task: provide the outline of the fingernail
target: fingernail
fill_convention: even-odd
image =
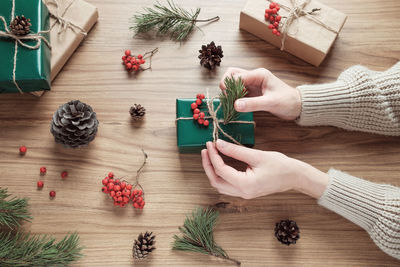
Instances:
[[[235,104],[237,109],[239,110],[243,110],[244,109],[246,104],[245,105],[245,101],[238,99],[240,100],[236,100]]]

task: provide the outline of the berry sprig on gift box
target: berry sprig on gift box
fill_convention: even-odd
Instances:
[[[154,54],[158,51],[158,48],[155,48],[154,50],[147,52],[144,54],[132,55],[132,54],[131,50],[125,50],[124,56],[122,56],[122,63],[125,67],[126,69],[129,73],[133,72],[137,72],[141,70],[143,71],[149,69],[151,69],[151,59]],[[149,67],[145,68],[141,66],[146,63],[145,57],[146,58],[150,58],[149,63],[150,61]]]
[[[265,10],[265,19],[271,23],[268,26],[269,29],[271,29],[273,34],[277,36],[280,36],[279,25],[282,18],[278,13],[278,12],[280,9],[280,7],[278,3],[273,2],[268,6],[270,7]]]
[[[139,182],[139,176],[147,161],[147,154],[142,150],[144,156],[144,160],[142,165],[137,172],[136,181],[133,185],[126,181],[118,179],[114,179],[114,173],[110,172],[107,177],[102,180],[102,191],[110,196],[114,201],[115,206],[123,207],[127,205],[131,200],[134,208],[139,209],[143,209],[145,205],[144,192],[143,188]]]
[[[196,99],[196,101],[191,104],[191,108],[193,113],[193,119],[197,121],[199,125],[209,126],[209,121],[207,120],[204,112],[200,111],[200,109],[199,109],[203,103],[203,99],[205,99],[205,95],[203,94],[197,94]]]

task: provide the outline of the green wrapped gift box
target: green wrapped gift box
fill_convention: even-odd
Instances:
[[[51,81],[50,80],[50,66],[51,52],[49,47],[42,41],[39,49],[30,49],[18,44],[15,69],[15,80],[22,91],[27,92],[45,90],[50,90]],[[9,28],[11,17],[11,11],[14,3],[15,7],[14,17],[23,15],[27,18],[29,18],[32,25],[30,28],[30,34],[36,34],[39,32],[49,30],[49,13],[47,8],[41,0],[0,0],[0,16],[4,17]],[[0,37],[0,93],[14,93],[19,92],[13,80],[14,57],[15,51],[15,40],[9,37]],[[33,46],[36,44],[37,40],[20,40],[28,45]],[[5,31],[4,24],[0,19],[0,31]],[[49,41],[49,33],[41,34]]]
[[[195,99],[176,99],[176,114],[177,122],[176,120],[177,132],[177,143],[180,153],[193,153],[198,152],[205,147],[205,143],[209,141],[213,141],[213,124],[211,120],[208,127],[198,124],[198,122],[192,119],[185,119],[193,117],[193,113],[190,105],[197,100]],[[251,147],[254,146],[255,141],[254,136],[254,124],[248,123],[231,123],[224,125],[221,121],[220,125],[223,130],[232,137],[243,145]],[[239,117],[235,121],[246,121],[253,122],[253,113],[239,113]],[[217,117],[222,120],[223,117],[223,112],[222,108],[217,111]],[[217,99],[215,99],[213,103],[215,110],[221,102]],[[207,108],[205,104],[203,104],[200,109],[202,111],[208,114]],[[222,134],[219,132],[219,137],[224,140],[231,141]]]

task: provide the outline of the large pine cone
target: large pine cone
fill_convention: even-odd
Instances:
[[[12,33],[18,36],[23,36],[29,34],[30,30],[30,26],[32,26],[31,22],[30,24],[30,19],[25,18],[25,16],[24,15],[20,16],[22,17],[16,16],[10,24],[10,29]]]
[[[221,60],[223,56],[222,46],[216,46],[213,40],[211,43],[206,45],[202,45],[201,51],[200,49],[199,51],[200,55],[198,57],[200,60],[200,64],[206,68],[210,70],[213,70],[216,66],[220,66]]]
[[[146,231],[147,232],[143,235],[142,233],[139,235],[137,240],[135,240],[133,247],[133,257],[136,259],[143,259],[147,257],[154,249],[156,249],[154,245],[156,244],[155,237],[156,237],[151,231],[150,233]]]
[[[60,143],[67,147],[78,148],[76,147],[85,146],[95,138],[98,128],[99,123],[96,117],[96,114],[89,105],[83,103],[78,100],[74,100],[64,104],[54,113],[51,125],[51,132],[54,136],[57,143]]]
[[[299,228],[296,223],[297,222],[287,219],[285,220],[281,220],[280,222],[276,223],[275,231],[275,235],[278,241],[279,241],[283,244],[289,245],[291,244],[295,244],[298,239],[300,238],[299,233],[300,233]]]

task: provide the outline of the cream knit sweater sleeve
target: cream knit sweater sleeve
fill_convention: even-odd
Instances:
[[[330,125],[350,130],[363,131],[373,133],[396,136],[400,136],[400,62],[384,72],[375,72],[361,66],[354,66],[343,72],[335,82],[326,84],[304,85],[297,87],[301,93],[302,101],[302,111],[297,123],[302,126],[326,125]]]
[[[362,179],[357,178],[337,170],[331,169],[328,173],[330,177],[330,181],[326,190],[318,201],[319,204],[335,212],[363,228],[367,231],[377,246],[386,253],[400,260],[400,188],[389,185],[373,183]]]

